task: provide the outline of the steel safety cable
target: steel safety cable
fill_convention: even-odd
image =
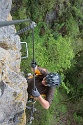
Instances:
[[[33,48],[32,46],[33,50],[33,60],[32,60],[34,64],[35,62],[35,53],[34,40],[34,27],[32,30],[32,40]],[[34,88],[33,88],[35,91],[35,68],[34,66],[33,71],[34,83]]]

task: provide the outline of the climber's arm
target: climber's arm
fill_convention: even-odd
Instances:
[[[42,106],[46,109],[48,109],[50,107],[50,103],[42,97],[36,87],[34,88],[36,89],[32,89],[32,96],[37,97],[38,100]]]
[[[38,100],[42,106],[46,109],[48,109],[50,107],[50,103],[46,100],[40,95],[38,98]]]

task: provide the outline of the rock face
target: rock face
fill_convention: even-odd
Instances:
[[[10,26],[0,27],[0,125],[26,125],[26,116],[25,112],[27,97],[27,83],[25,78],[21,75],[20,70],[21,55],[20,50],[21,49],[20,38],[17,34],[17,36],[14,35],[16,31],[15,26],[13,25]],[[12,20],[12,18],[10,14],[11,7],[12,3],[12,0],[0,0],[0,21],[6,21]]]

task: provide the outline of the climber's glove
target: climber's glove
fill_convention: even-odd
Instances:
[[[35,68],[37,65],[38,64],[34,61],[32,61],[31,64],[31,68]]]
[[[40,95],[40,94],[36,87],[34,88],[36,89],[32,89],[32,96],[37,97],[41,96]]]

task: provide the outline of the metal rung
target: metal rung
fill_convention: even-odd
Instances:
[[[21,44],[25,44],[26,46],[25,51],[26,49],[26,56],[21,57],[21,59],[28,58],[28,47],[27,42],[21,42]]]

